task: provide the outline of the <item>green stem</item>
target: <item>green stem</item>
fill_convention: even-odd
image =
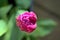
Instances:
[[[27,40],[30,40],[30,37],[28,35]]]
[[[30,37],[28,33],[27,36],[27,40],[30,40]]]

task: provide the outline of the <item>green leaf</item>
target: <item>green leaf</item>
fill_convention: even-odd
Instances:
[[[13,10],[11,11],[12,15],[10,16],[8,17],[10,17],[8,21],[8,31],[4,37],[4,40],[10,40],[13,27],[14,27],[15,21],[15,15]]]
[[[8,5],[8,6],[1,7],[0,10],[0,17],[5,17],[6,15],[12,7],[12,5]]]
[[[12,15],[11,16],[9,19],[8,24],[9,29],[7,33],[4,38],[4,40],[21,40],[24,35],[25,34],[21,32],[17,26],[16,28],[16,22],[15,24],[16,18],[15,20],[16,13],[15,15],[15,11],[14,8],[11,12]]]
[[[29,8],[31,4],[31,0],[15,0],[16,4],[19,8],[26,9],[28,9]]]
[[[8,28],[7,29],[7,25],[5,21],[4,20],[0,20],[0,36],[1,36],[6,33]]]
[[[15,21],[15,17],[14,16],[16,15],[12,15],[12,20],[10,21],[11,25],[8,25],[11,27],[10,31],[11,31],[10,35],[10,39],[8,40],[21,40],[24,35],[24,32],[23,34],[17,26],[16,27]],[[13,22],[14,26],[11,26]]]
[[[54,26],[52,27],[56,26],[57,23],[53,20],[51,19],[43,19],[39,21],[38,22],[38,27],[40,25],[41,26],[45,26],[43,27],[48,26]],[[39,22],[40,22],[40,23],[39,24]]]
[[[35,36],[36,37],[40,36],[43,37],[47,35],[51,32],[50,30],[46,30],[40,27],[41,28],[38,27],[31,35]]]
[[[11,35],[12,33],[11,38],[10,40],[22,40],[22,38],[23,38],[25,34],[22,32],[20,30],[16,25],[15,23],[15,27],[14,25]]]
[[[55,21],[49,19],[47,20],[41,20],[37,22],[37,26],[38,25],[36,30],[30,34],[36,37],[36,36],[40,36],[43,37],[51,33],[51,32],[56,25],[57,25]]]
[[[44,28],[46,30],[51,30],[57,26],[57,25],[56,21],[55,21],[51,19],[43,19],[37,22],[38,26]]]

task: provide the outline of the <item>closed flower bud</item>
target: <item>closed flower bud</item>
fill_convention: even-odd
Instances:
[[[31,12],[26,11],[25,13],[24,11],[24,13],[17,16],[16,19],[16,24],[19,28],[21,30],[29,33],[33,32],[36,28],[37,27],[36,20],[37,22],[37,17],[35,13],[31,11]]]

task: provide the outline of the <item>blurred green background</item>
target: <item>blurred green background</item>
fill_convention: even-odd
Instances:
[[[59,5],[60,2],[56,0],[34,0],[33,3],[31,4],[31,2],[32,0],[0,0],[0,40],[60,40],[60,38],[59,38],[60,36],[59,36],[59,33],[60,31],[59,30],[60,28],[59,28],[60,25],[59,24],[60,24],[60,9],[59,9],[60,7],[59,7],[60,5]],[[27,10],[27,11],[32,11],[29,9],[32,8],[33,10],[36,13],[37,16],[39,18],[37,19],[37,27],[36,30],[28,35],[25,32],[20,31],[20,29],[16,26],[16,21],[15,19],[17,14],[21,13],[21,12],[23,12]],[[33,6],[31,7],[31,6]],[[23,11],[23,10],[25,10]],[[32,4],[33,4],[33,5]],[[33,8],[32,7],[33,7]]]

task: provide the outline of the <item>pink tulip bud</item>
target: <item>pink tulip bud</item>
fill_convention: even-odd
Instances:
[[[16,19],[16,24],[20,29],[21,30],[29,33],[33,32],[36,28],[37,27],[36,20],[37,22],[37,17],[35,13],[33,12],[29,12],[28,11],[24,12],[24,13],[17,16]]]

